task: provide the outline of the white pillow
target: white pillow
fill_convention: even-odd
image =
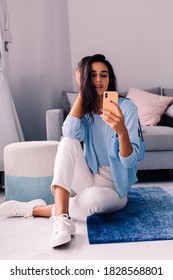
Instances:
[[[169,106],[165,112],[165,114],[173,118],[173,104],[170,106]]]
[[[71,93],[67,92],[67,97],[70,104],[70,108],[72,108],[76,99],[78,95],[78,93]]]
[[[173,100],[173,97],[162,96],[154,94],[141,90],[134,88],[130,88],[127,95],[127,98],[131,99],[136,105],[138,109],[138,113],[141,123],[141,125],[156,125],[158,124],[160,120],[162,115],[168,106]]]

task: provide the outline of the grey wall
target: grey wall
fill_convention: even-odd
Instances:
[[[10,46],[9,57],[9,82],[26,140],[45,139],[45,113],[47,109],[61,107],[61,89],[75,90],[76,86],[73,73],[77,63],[83,55],[98,53],[104,53],[112,63],[118,78],[119,90],[126,90],[131,86],[142,88],[157,86],[173,87],[172,71],[173,67],[173,38],[172,33],[173,19],[172,15],[173,7],[173,0],[167,0],[83,0],[6,0],[11,22],[11,30],[13,34],[13,42]]]
[[[9,82],[12,94],[24,134],[26,140],[39,140],[46,139],[45,122],[45,118],[46,110],[53,108],[59,107],[61,103],[60,95],[62,88],[70,89],[72,85],[71,65],[69,39],[68,25],[67,4],[67,0],[53,0],[49,1],[45,0],[7,0],[7,7],[10,17],[11,30],[13,35],[13,41],[10,46],[9,55]]]

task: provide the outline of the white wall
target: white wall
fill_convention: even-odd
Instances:
[[[9,71],[10,79],[9,81],[13,97],[26,140],[39,140],[46,139],[45,122],[46,109],[61,107],[61,92],[64,88],[68,89],[72,87],[71,65],[69,39],[68,27],[67,4],[67,0],[7,0],[7,7],[10,17],[11,30],[13,35],[13,41],[10,46],[9,55]]]
[[[74,68],[82,56],[97,53],[103,53],[112,63],[118,79],[119,90],[125,90],[132,86],[146,88],[154,86],[173,87],[173,77],[172,73],[173,65],[173,37],[172,33],[173,23],[173,0],[86,0],[68,0],[70,40],[71,46],[72,67]]]
[[[7,8],[10,15],[11,29],[13,36],[13,42],[9,46],[9,84],[26,140],[45,139],[45,114],[47,109],[61,107],[61,93],[62,89],[73,90],[77,89],[73,73],[78,61],[84,56],[96,53],[103,53],[113,64],[118,81],[120,91],[126,90],[131,86],[142,88],[148,88],[154,86],[173,87],[172,71],[173,67],[173,38],[172,34],[173,20],[173,0],[167,0],[50,0],[0,0],[7,3]]]
[[[2,34],[4,40],[5,32],[6,27],[5,29],[6,13],[6,0],[0,0],[0,27]],[[8,79],[9,75],[8,68],[8,54],[4,49],[4,63],[5,63],[3,71],[7,79]]]

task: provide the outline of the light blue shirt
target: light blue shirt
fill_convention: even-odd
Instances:
[[[105,126],[105,137],[106,141],[108,158],[115,187],[121,197],[126,196],[129,189],[137,180],[136,174],[137,170],[137,162],[139,153],[139,149],[140,145],[138,133],[138,118],[137,107],[131,100],[123,98],[119,98],[119,107],[121,108],[124,118],[125,124],[127,128],[131,144],[133,148],[133,152],[127,157],[121,157],[119,149],[119,140],[116,132],[108,125]],[[98,156],[94,147],[93,136],[93,125],[87,125],[88,115],[86,114],[83,118],[79,119],[70,115],[68,115],[63,125],[63,135],[80,141],[84,141],[84,153],[89,167],[94,174],[98,172],[99,163],[98,165]],[[98,137],[95,133],[95,137]]]
[[[98,166],[110,166],[108,156],[108,150],[107,143],[108,145],[107,139],[106,128],[107,124],[103,121],[100,115],[94,114],[94,122],[91,126],[91,130],[93,146],[98,164]]]

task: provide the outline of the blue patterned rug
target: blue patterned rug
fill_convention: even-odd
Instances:
[[[139,188],[132,188],[129,193],[129,200],[127,206],[123,209],[119,211],[109,214],[101,215],[95,214],[87,218],[87,226],[89,243],[92,244],[111,243],[132,242],[146,241],[163,240],[169,240],[173,239],[173,197],[168,193],[159,187],[141,187]]]

